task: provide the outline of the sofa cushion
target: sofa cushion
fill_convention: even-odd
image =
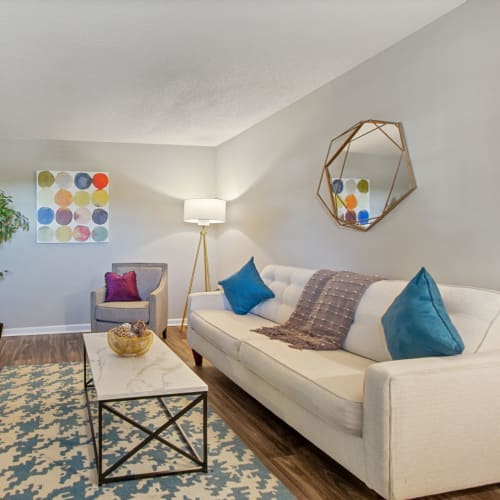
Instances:
[[[387,345],[393,359],[404,359],[421,357],[455,355],[463,352],[464,346],[461,338],[448,315],[435,281],[424,267],[417,274],[408,284],[387,310],[382,319]]]
[[[254,264],[254,257],[252,257],[241,269],[229,277],[217,283],[223,287],[225,295],[229,302],[234,312],[241,315],[247,314],[253,307],[266,300],[274,297],[274,293],[262,280]]]
[[[265,301],[253,308],[251,311],[253,313],[280,324],[288,320],[295,308],[306,283],[316,270],[302,269],[292,267],[275,265],[267,265],[262,271],[261,275],[263,280],[266,284],[274,293],[275,297]]]
[[[139,320],[149,322],[149,302],[145,301],[137,301],[133,302],[114,302],[97,304],[95,313],[97,321],[101,321],[120,323],[131,322]]]
[[[464,353],[480,352],[489,350],[500,349],[500,292],[470,287],[437,284],[448,314],[460,335],[465,346]],[[377,361],[386,361],[392,359],[386,344],[381,318],[395,299],[409,282],[397,280],[383,280],[372,284],[368,288],[358,304],[354,320],[344,344],[343,348],[348,351]]]
[[[188,322],[189,326],[208,342],[222,351],[234,359],[238,360],[240,345],[243,340],[262,337],[263,336],[250,330],[265,326],[276,326],[273,322],[252,314],[242,315],[238,315],[231,311],[227,310],[208,309],[206,310],[198,310],[192,311],[189,315]]]
[[[263,379],[296,403],[330,424],[334,424],[352,434],[361,435],[362,429],[363,391],[365,370],[375,362],[342,350],[330,351],[317,351],[292,349],[286,343],[260,336],[256,339],[247,339],[241,345],[239,356],[241,363],[248,369]]]

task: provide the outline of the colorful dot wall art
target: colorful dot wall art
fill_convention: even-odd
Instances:
[[[370,181],[367,179],[343,178],[336,178],[332,180],[332,189],[338,218],[349,224],[365,225],[370,223]]]
[[[36,172],[37,178],[37,243],[103,243],[109,241],[109,174],[105,172],[67,171],[40,170]]]

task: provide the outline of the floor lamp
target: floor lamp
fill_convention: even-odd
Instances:
[[[191,223],[197,223],[200,227],[200,234],[194,262],[185,303],[181,325],[181,331],[185,326],[188,303],[189,296],[191,292],[198,261],[201,247],[203,252],[204,284],[205,286],[205,291],[210,291],[210,280],[208,256],[207,252],[206,237],[208,226],[215,223],[225,223],[226,201],[218,199],[191,199],[184,201],[184,222]]]

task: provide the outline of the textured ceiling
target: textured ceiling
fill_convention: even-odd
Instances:
[[[0,138],[51,139],[215,146],[229,139],[388,47],[461,4],[462,0],[82,0],[0,0]]]

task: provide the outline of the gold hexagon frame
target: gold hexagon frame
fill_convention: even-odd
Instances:
[[[330,141],[317,192],[318,196],[329,212],[340,226],[365,231],[370,229],[390,212],[417,187],[416,182],[401,123],[376,120],[367,120],[359,122]]]

